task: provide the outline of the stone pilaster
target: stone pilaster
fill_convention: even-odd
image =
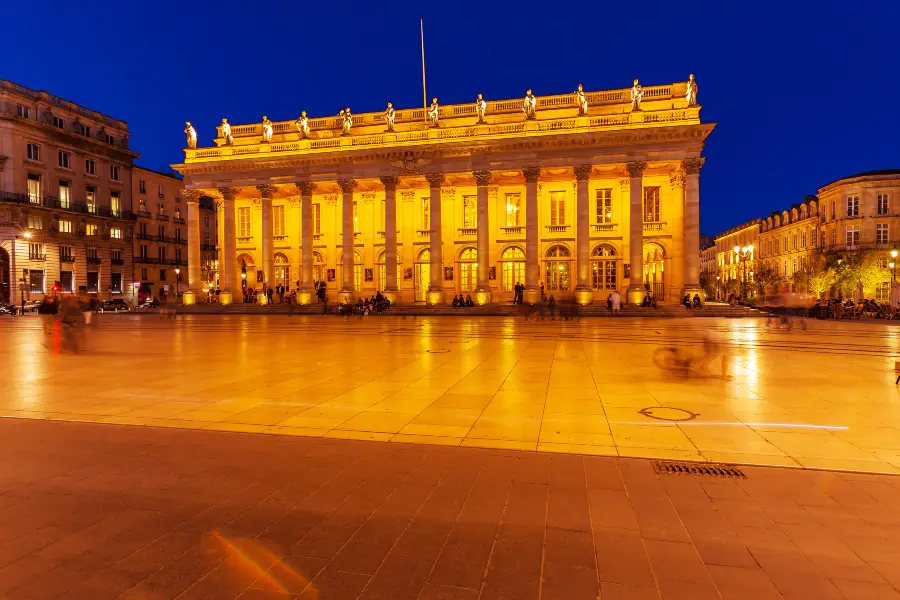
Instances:
[[[355,292],[354,279],[354,268],[355,264],[354,255],[355,235],[353,217],[353,193],[359,182],[353,179],[340,179],[338,183],[342,191],[342,283],[338,301],[349,304]]]
[[[492,176],[491,170],[477,170],[472,173],[477,183],[477,257],[478,261],[477,272],[477,286],[475,292],[475,302],[480,305],[490,303],[491,298],[489,278],[489,269],[491,264],[490,249],[489,200],[488,185]]]
[[[643,191],[642,176],[646,166],[646,162],[632,162],[625,165],[629,175],[629,248],[630,270],[630,282],[627,292],[628,304],[639,305],[646,293],[643,283]]]
[[[681,164],[685,179],[684,192],[684,259],[685,263],[684,274],[685,279],[683,294],[695,294],[700,293],[699,274],[699,259],[700,249],[699,245],[700,225],[699,177],[700,171],[706,159],[702,157],[683,160]]]
[[[313,257],[312,250],[313,242],[312,197],[314,186],[311,182],[303,181],[295,183],[300,194],[301,212],[300,226],[301,234],[301,267],[300,288],[297,295],[298,303],[303,305],[311,303],[314,285],[313,278]]]
[[[194,304],[201,289],[200,217],[199,208],[200,191],[186,188],[181,194],[187,205],[187,217],[186,221],[187,227],[187,291],[182,294],[182,304],[189,305]]]
[[[539,231],[538,182],[541,172],[540,167],[529,167],[522,170],[526,181],[526,247],[525,290],[523,301],[532,304],[540,303],[539,272]]]
[[[235,201],[237,194],[237,188],[227,187],[218,189],[222,195],[222,221],[223,225],[221,236],[222,241],[219,253],[219,271],[221,275],[221,282],[222,288],[219,298],[221,304],[231,304],[234,300],[234,295],[240,287],[236,280],[237,275],[236,252],[236,228]],[[243,298],[242,294],[238,297]]]
[[[445,179],[441,173],[432,173],[425,176],[430,186],[430,231],[429,235],[430,243],[430,283],[427,295],[427,304],[432,305],[443,304],[443,255],[442,232],[441,189]]]
[[[591,265],[590,258],[590,216],[589,185],[592,166],[588,164],[575,166],[574,171],[576,179],[576,270],[577,276],[575,292],[575,300],[580,304],[591,304],[593,297],[590,274]]]
[[[398,279],[397,268],[397,227],[396,192],[400,177],[394,176],[385,176],[380,179],[385,191],[385,265],[385,288],[382,293],[394,304],[401,298],[397,283]]]

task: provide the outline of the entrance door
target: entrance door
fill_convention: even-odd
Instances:
[[[430,283],[430,263],[415,263],[415,277],[414,281],[415,287],[415,301],[420,302],[426,302],[426,296]]]

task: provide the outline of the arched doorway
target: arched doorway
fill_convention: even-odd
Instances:
[[[425,302],[428,289],[430,282],[430,250],[426,247],[418,254],[414,268],[414,280],[415,302]]]
[[[473,292],[477,286],[477,274],[478,270],[477,253],[477,249],[473,247],[466,247],[459,254],[459,292]]]
[[[566,291],[570,289],[571,253],[567,247],[560,245],[550,246],[545,256],[545,286],[548,291]]]
[[[361,291],[362,283],[362,258],[358,251],[354,251],[353,282],[354,291],[358,292]],[[343,285],[343,275],[342,271],[343,267],[343,254],[340,255],[338,265],[339,263],[340,268],[338,281]]]
[[[291,271],[288,257],[284,253],[276,252],[274,256],[274,263],[275,267],[274,271],[275,285],[283,285],[290,289],[291,286],[290,272]]]
[[[312,251],[313,265],[313,279],[315,284],[326,282],[326,262],[324,256],[318,251]]]
[[[385,258],[385,252],[383,249],[378,256],[376,265],[378,269],[379,277],[379,284],[378,291],[384,291],[387,286],[387,274]],[[399,261],[400,257],[398,253],[397,258],[398,260],[396,274],[397,272],[396,288],[397,290],[401,289],[402,267]]]
[[[520,247],[514,246],[510,246],[501,252],[501,282],[502,290],[506,292],[513,292],[515,284],[524,282],[525,276],[525,253]]]
[[[596,291],[606,291],[611,292],[617,289],[618,285],[619,261],[618,253],[614,247],[608,244],[600,244],[593,249],[591,256],[591,275],[592,289]]]
[[[10,285],[10,259],[8,251],[0,247],[0,303],[5,304],[10,303],[10,294],[11,290]]]
[[[644,244],[643,251],[644,256],[643,267],[644,272],[643,277],[644,286],[648,289],[652,296],[659,301],[665,301],[665,270],[664,266],[665,258],[665,252],[663,247],[653,242]]]
[[[255,288],[257,285],[257,271],[254,259],[250,254],[245,253],[238,256],[237,263],[242,288]]]

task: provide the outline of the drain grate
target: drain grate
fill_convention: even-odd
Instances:
[[[680,462],[658,461],[654,461],[654,469],[657,474],[667,474],[701,476],[746,479],[745,473],[735,466],[723,464],[709,463]]]

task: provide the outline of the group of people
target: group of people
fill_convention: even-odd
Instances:
[[[681,305],[690,310],[696,309],[698,310],[702,309],[702,302],[699,294],[695,294],[692,300],[690,294],[685,294],[682,300]]]
[[[91,323],[92,316],[97,307],[97,300],[93,297],[76,297],[69,295],[58,297],[54,295],[45,295],[38,306],[37,311],[42,323],[45,335],[52,335],[54,322],[59,321],[62,337],[66,348],[72,351],[77,351],[80,327]]]
[[[259,303],[259,295],[265,297],[267,304],[279,303],[284,304],[291,304],[296,301],[296,290],[292,290],[287,286],[280,284],[273,286],[268,286],[264,284],[259,291],[254,287],[243,287],[243,299],[244,303]]]
[[[358,298],[356,305],[350,304],[344,304],[339,307],[339,312],[347,316],[354,313],[363,316],[367,316],[373,313],[382,313],[388,310],[391,304],[390,300],[379,291],[372,297]]]
[[[454,296],[452,302],[453,308],[470,308],[474,306],[474,302],[471,297],[471,295],[466,295],[464,298],[462,292],[458,296]]]

